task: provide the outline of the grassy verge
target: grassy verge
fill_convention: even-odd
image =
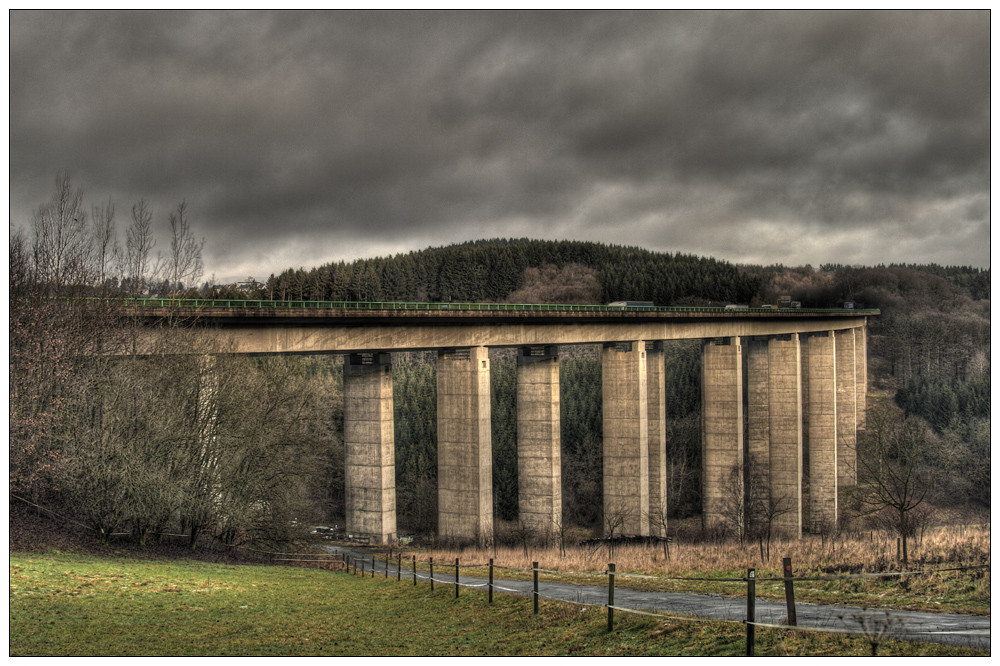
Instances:
[[[187,561],[138,561],[79,555],[13,553],[10,560],[10,655],[45,655],[505,655],[740,655],[745,649],[744,627],[736,623],[663,621],[619,612],[614,632],[607,633],[604,610],[543,601],[539,615],[532,615],[530,600],[500,594],[488,605],[485,594],[464,590],[457,600],[451,587],[441,586],[432,593],[427,585],[381,578],[361,578],[340,572],[284,567],[222,565]],[[865,639],[759,629],[756,654],[789,655],[859,655],[871,653]],[[987,653],[930,644],[888,642],[880,647],[880,655],[966,655]]]

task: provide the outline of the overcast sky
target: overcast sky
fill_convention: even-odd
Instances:
[[[895,262],[990,266],[990,17],[987,11],[919,13],[791,12],[360,12],[15,12],[10,12],[10,204],[12,224],[28,226],[33,210],[50,198],[57,171],[68,171],[91,205],[113,198],[121,230],[134,200],[147,199],[163,228],[171,208],[186,199],[192,224],[205,239],[205,269],[220,282],[354,258],[389,254],[481,238],[512,237],[589,240],[710,256],[738,263],[871,264]]]

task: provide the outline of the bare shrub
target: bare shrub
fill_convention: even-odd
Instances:
[[[568,264],[560,268],[550,264],[540,267],[529,267],[525,271],[521,287],[506,298],[507,302],[518,303],[587,304],[600,303],[601,287],[596,271],[580,264]]]

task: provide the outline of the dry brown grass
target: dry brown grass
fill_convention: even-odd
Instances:
[[[677,539],[670,547],[668,560],[660,545],[618,546],[612,557],[606,547],[568,547],[563,555],[557,546],[528,548],[527,555],[521,546],[457,549],[441,548],[429,549],[418,554],[418,559],[426,560],[430,555],[439,563],[452,563],[457,556],[462,563],[481,564],[493,558],[497,566],[528,569],[535,560],[541,568],[565,571],[587,571],[604,572],[609,562],[615,562],[618,572],[631,572],[665,576],[722,576],[755,567],[762,578],[769,572],[780,575],[782,557],[791,557],[797,576],[807,571],[818,572],[870,573],[900,571],[902,567],[897,557],[897,542],[894,536],[876,530],[829,536],[810,535],[794,540],[773,539],[770,545],[770,558],[756,543],[745,545],[733,540],[706,542],[687,542]],[[990,524],[933,527],[911,542],[909,569],[987,564],[990,556]]]
[[[822,536],[810,535],[798,540],[774,540],[763,558],[759,544],[746,545],[722,540],[699,542],[681,540],[671,545],[669,560],[660,545],[618,546],[612,557],[606,547],[568,547],[563,555],[557,547],[501,547],[485,549],[428,549],[415,554],[419,563],[434,557],[435,571],[451,571],[456,557],[460,560],[463,575],[485,576],[488,570],[476,567],[494,559],[496,578],[530,579],[532,561],[545,571],[541,578],[585,585],[607,586],[606,566],[613,561],[619,574],[617,586],[638,589],[743,596],[747,585],[739,580],[749,567],[756,570],[758,598],[783,600],[782,557],[792,559],[796,600],[811,603],[988,615],[990,611],[990,524],[986,523],[932,527],[911,541],[907,572],[922,571],[922,575],[856,576],[852,574],[879,574],[903,571],[894,536],[874,531]],[[976,567],[957,571],[961,567]]]

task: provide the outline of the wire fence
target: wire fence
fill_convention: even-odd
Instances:
[[[356,575],[375,577],[380,573],[385,577],[412,579],[414,586],[420,581],[429,584],[432,590],[437,586],[453,586],[457,599],[461,588],[486,589],[491,603],[495,592],[532,596],[534,614],[539,613],[539,600],[606,609],[609,631],[613,631],[615,611],[666,621],[727,623],[746,627],[746,655],[753,656],[756,642],[755,628],[783,631],[800,631],[862,637],[874,644],[889,639],[905,640],[932,639],[933,634],[947,633],[951,637],[966,636],[969,647],[989,647],[989,631],[984,636],[981,630],[937,632],[916,630],[906,632],[903,620],[885,611],[864,610],[864,614],[834,616],[842,626],[798,624],[794,596],[794,584],[815,581],[827,582],[860,579],[888,579],[958,571],[989,570],[990,564],[956,567],[915,569],[910,571],[792,577],[790,558],[784,558],[783,565],[788,576],[757,578],[755,569],[748,569],[745,577],[724,577],[662,576],[616,572],[614,562],[602,571],[567,571],[541,568],[536,561],[531,568],[496,565],[492,559],[487,563],[461,564],[458,558],[452,561],[417,560],[415,554],[404,560],[400,551],[393,560],[391,552],[360,557],[348,551],[339,554],[347,571]],[[698,617],[625,606],[615,602],[616,579],[632,579],[740,584],[746,588],[746,615],[740,618]],[[588,601],[542,592],[540,574],[563,577],[591,577],[598,575],[607,577],[607,599]],[[756,583],[782,583],[786,590],[786,615],[778,623],[757,620]],[[496,571],[531,573],[533,579],[517,587],[495,581]],[[461,577],[461,569],[488,569],[488,582]],[[548,581],[548,586],[558,586],[561,581]],[[852,622],[858,627],[846,626]]]

